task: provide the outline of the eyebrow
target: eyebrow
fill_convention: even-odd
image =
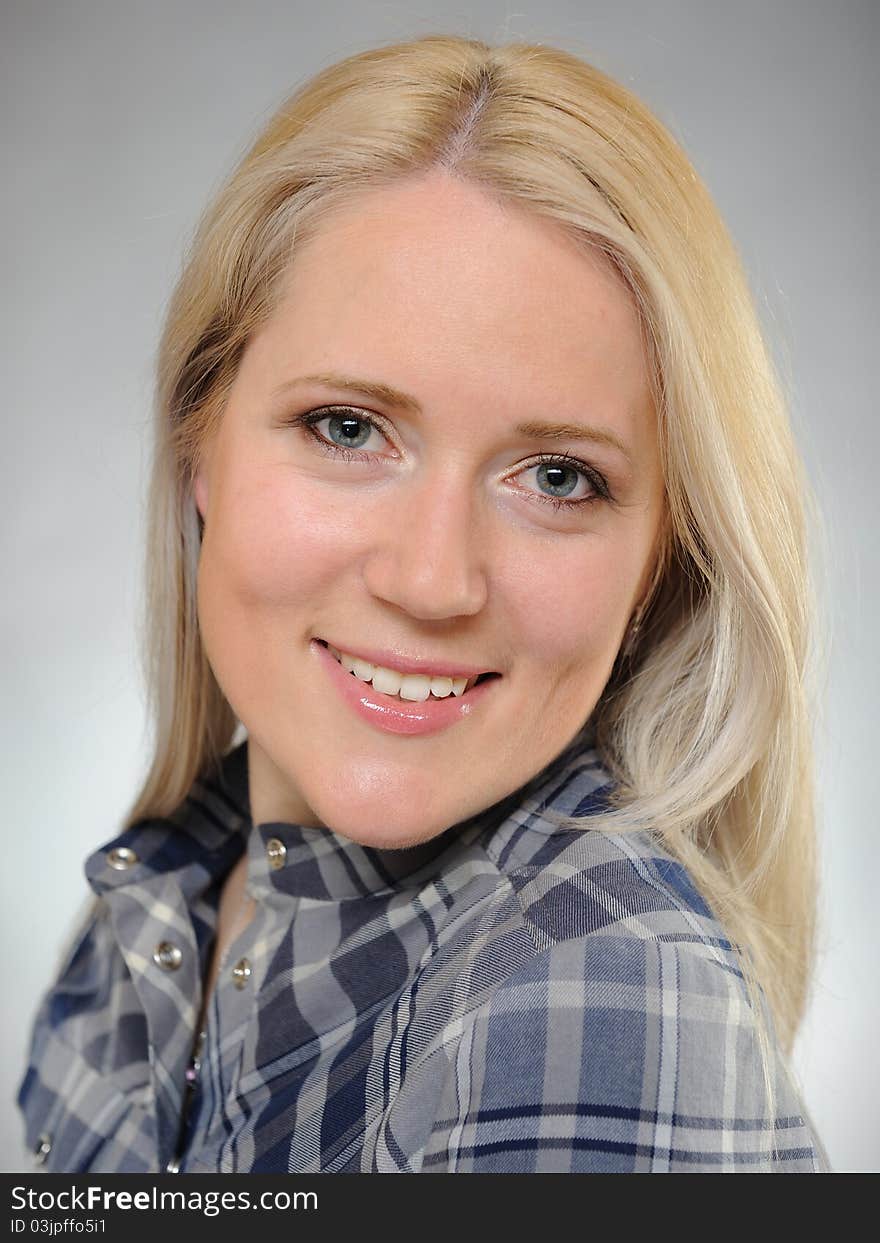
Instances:
[[[280,386],[273,395],[279,396],[295,388],[308,384],[348,391],[393,408],[415,415],[422,415],[422,408],[414,397],[384,383],[348,376],[334,372],[324,372],[299,377]],[[513,431],[524,438],[552,442],[570,440],[583,440],[616,448],[631,465],[631,454],[618,437],[606,429],[578,423],[565,422],[559,423],[536,420],[528,420],[515,426]]]

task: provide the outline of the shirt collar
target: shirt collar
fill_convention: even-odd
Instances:
[[[589,721],[570,744],[536,776],[503,799],[423,843],[405,849],[382,849],[361,845],[325,829],[278,821],[252,824],[248,787],[247,740],[241,742],[222,759],[217,771],[196,781],[182,806],[169,818],[141,821],[104,846],[87,860],[86,876],[98,894],[174,871],[189,901],[225,875],[246,849],[248,856],[248,887],[255,898],[272,902],[291,898],[330,901],[385,895],[423,886],[442,870],[450,852],[462,848],[497,829],[527,799],[540,792],[580,752],[592,746],[595,737]]]

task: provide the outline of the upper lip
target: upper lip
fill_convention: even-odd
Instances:
[[[485,666],[460,664],[437,658],[425,658],[406,653],[399,649],[375,649],[356,646],[323,638],[322,641],[338,650],[373,664],[393,669],[405,674],[420,674],[424,676],[473,678],[485,673],[496,672]]]

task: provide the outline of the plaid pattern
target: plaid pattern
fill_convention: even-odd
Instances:
[[[44,1169],[66,1172],[161,1172],[181,1148],[181,1172],[365,1172],[824,1171],[830,1167],[779,1052],[775,1050],[776,1126],[762,1120],[764,1093],[752,1014],[729,944],[686,873],[649,835],[556,830],[541,814],[547,805],[584,818],[601,806],[611,784],[584,732],[532,781],[500,803],[417,848],[395,851],[364,848],[318,828],[250,823],[245,742],[229,752],[216,779],[199,781],[172,818],[142,822],[88,858],[85,870],[96,900],[35,1020],[30,1064],[18,1095],[31,1152],[43,1145]],[[211,1002],[198,1086],[182,1133],[184,1090],[222,881],[244,849],[258,914],[226,954]],[[152,956],[162,941],[179,950],[179,966],[165,969]],[[138,857],[127,869],[110,867],[109,852],[124,846]],[[231,971],[244,958],[251,976]]]

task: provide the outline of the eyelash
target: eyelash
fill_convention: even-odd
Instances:
[[[333,406],[316,409],[296,416],[288,422],[287,426],[303,428],[319,448],[331,456],[340,457],[345,461],[368,460],[376,456],[370,452],[349,450],[330,441],[317,431],[315,425],[328,417],[346,416],[367,424],[385,436],[383,428],[373,417],[355,408],[344,406]],[[572,468],[585,477],[594,490],[592,495],[572,500],[534,493],[539,502],[550,505],[555,511],[572,510],[581,506],[589,506],[601,501],[611,502],[613,498],[604,477],[582,460],[567,453],[554,454],[543,454],[521,469],[526,470],[543,464]]]

